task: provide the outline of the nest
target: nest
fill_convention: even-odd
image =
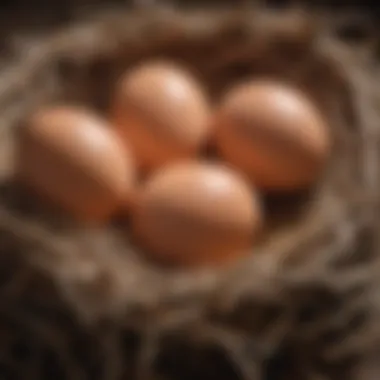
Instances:
[[[2,116],[1,140],[0,239],[0,379],[56,380],[97,379],[112,380],[133,379],[282,380],[377,379],[380,372],[376,358],[380,348],[378,284],[377,277],[379,254],[377,239],[378,225],[379,124],[378,96],[373,85],[376,67],[365,49],[352,49],[336,38],[330,30],[306,14],[287,12],[276,13],[257,9],[201,12],[157,10],[153,12],[139,10],[110,15],[68,26],[27,46],[1,74],[0,104]],[[64,101],[94,107],[106,113],[110,96],[119,75],[128,67],[151,57],[167,57],[183,64],[204,82],[215,101],[226,87],[247,77],[266,74],[293,83],[307,91],[319,105],[329,120],[334,141],[334,152],[322,182],[312,194],[270,201],[272,226],[264,242],[247,257],[227,269],[192,271],[167,270],[145,261],[117,224],[94,230],[78,225],[51,211],[12,180],[12,155],[17,127],[21,118],[37,105]]]

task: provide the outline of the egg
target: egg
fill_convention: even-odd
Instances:
[[[92,222],[101,222],[110,217],[120,206],[130,202],[134,190],[135,174],[134,162],[130,154],[115,132],[109,127],[108,123],[91,112],[81,108],[65,106],[55,106],[37,109],[20,127],[17,145],[16,165],[18,178],[36,193],[53,203],[79,221]]]
[[[330,137],[326,121],[313,102],[297,89],[270,80],[259,80],[243,83],[230,90],[225,96],[216,112],[215,121],[215,148],[223,159],[246,174],[256,186],[266,191],[272,192],[283,191],[288,192],[306,189],[315,183],[321,174],[329,155],[330,145]]]
[[[202,88],[190,74],[173,64],[155,61],[143,64],[127,72],[120,80],[112,105],[111,118],[117,130],[127,144],[131,146],[137,162],[143,170],[148,172],[161,166],[183,158],[194,157],[206,142],[209,132],[210,111],[208,101]]]
[[[156,172],[144,185],[140,192],[132,217],[132,230],[136,240],[145,250],[148,256],[159,262],[179,266],[197,267],[202,266],[223,265],[247,254],[250,250],[261,225],[261,207],[258,195],[238,173],[222,165],[212,163],[192,162],[182,162],[170,165]]]

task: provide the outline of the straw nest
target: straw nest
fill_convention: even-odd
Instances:
[[[257,9],[194,12],[162,9],[151,12],[142,9],[106,15],[71,25],[28,44],[7,63],[0,74],[1,143],[0,246],[0,378],[35,380],[117,379],[280,380],[377,379],[380,369],[377,362],[380,334],[378,327],[379,298],[377,234],[378,230],[379,118],[379,100],[376,91],[376,63],[364,47],[352,48],[334,36],[332,28],[306,14],[274,12]],[[191,272],[165,270],[143,260],[134,246],[126,241],[123,231],[116,224],[95,230],[79,226],[61,216],[53,215],[29,193],[17,187],[12,178],[12,154],[18,122],[29,110],[41,103],[67,101],[93,106],[106,113],[110,93],[120,73],[126,68],[144,59],[157,56],[175,59],[186,65],[205,83],[211,96],[216,99],[227,86],[247,76],[265,74],[291,81],[308,91],[329,119],[335,147],[327,172],[317,191],[302,198],[271,200],[273,226],[264,244],[253,249],[252,255],[228,269]]]

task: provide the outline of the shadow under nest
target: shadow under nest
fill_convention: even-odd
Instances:
[[[1,112],[0,275],[0,379],[71,379],[167,379],[270,380],[377,379],[380,372],[375,359],[380,352],[378,321],[380,285],[377,278],[379,253],[377,245],[378,203],[374,193],[377,189],[379,131],[378,97],[372,84],[374,68],[371,62],[336,40],[306,15],[287,13],[275,15],[265,11],[196,13],[165,12],[131,12],[71,26],[42,40],[14,58],[13,66],[1,74]],[[289,81],[305,90],[314,98],[328,118],[335,144],[331,161],[318,190],[297,202],[289,199],[268,199],[270,229],[262,243],[246,258],[231,268],[198,272],[165,270],[143,260],[117,224],[95,230],[77,225],[45,207],[25,190],[18,188],[12,179],[12,150],[17,140],[17,124],[36,105],[64,101],[93,106],[106,113],[111,92],[121,72],[131,65],[150,57],[170,58],[186,66],[205,84],[215,102],[226,87],[249,76],[268,75]]]

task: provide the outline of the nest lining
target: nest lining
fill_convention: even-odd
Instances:
[[[3,77],[0,105],[3,112],[0,213],[1,255],[2,262],[0,322],[3,343],[0,358],[0,375],[5,378],[52,379],[191,379],[357,379],[359,369],[362,379],[368,371],[363,363],[378,349],[376,286],[377,254],[377,209],[378,139],[376,101],[369,65],[319,27],[306,15],[255,10],[247,12],[165,12],[131,12],[71,26],[33,45]],[[63,101],[95,107],[104,114],[118,76],[128,67],[151,57],[170,58],[184,65],[205,84],[215,102],[227,86],[252,76],[267,75],[291,82],[308,92],[319,105],[329,120],[335,145],[333,157],[317,191],[298,202],[290,198],[271,200],[273,225],[262,245],[253,249],[253,254],[229,269],[196,272],[169,271],[144,261],[118,224],[94,230],[76,225],[16,185],[12,178],[12,148],[16,142],[18,122],[36,105]],[[22,367],[15,351],[24,351]]]

